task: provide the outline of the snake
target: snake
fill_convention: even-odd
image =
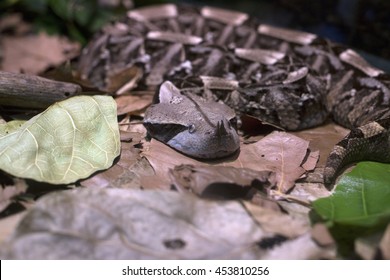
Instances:
[[[342,170],[351,163],[366,160],[390,163],[390,79],[387,73],[371,65],[353,49],[314,34],[265,24],[255,17],[242,12],[207,6],[196,7],[191,5],[161,4],[129,10],[124,18],[109,24],[99,31],[83,50],[77,68],[81,78],[88,81],[95,87],[105,91],[114,91],[109,78],[115,75],[127,75],[133,77],[116,92],[136,88],[140,90],[151,89],[156,91],[154,102],[145,112],[144,125],[151,136],[192,157],[206,159],[226,157],[238,151],[240,144],[237,129],[240,116],[248,115],[279,128],[290,131],[302,130],[321,125],[329,119],[350,130],[349,134],[335,145],[327,159],[323,174],[325,186],[332,185]]]

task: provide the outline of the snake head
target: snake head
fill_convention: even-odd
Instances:
[[[239,137],[235,128],[236,116],[234,110],[223,104],[212,101],[205,101],[197,95],[189,93],[183,94],[180,91],[173,83],[166,81],[161,86],[158,92],[160,103],[154,104],[149,107],[145,113],[144,124],[149,134],[154,138],[189,156],[202,159],[219,158],[231,155],[239,149]]]

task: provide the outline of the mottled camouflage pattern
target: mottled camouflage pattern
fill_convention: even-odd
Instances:
[[[153,89],[168,79],[184,93],[201,95],[206,100],[223,102],[240,114],[248,114],[287,130],[299,130],[322,124],[329,115],[338,123],[353,131],[336,146],[329,157],[324,174],[325,184],[332,184],[336,176],[345,165],[355,161],[365,160],[390,161],[389,149],[390,103],[389,76],[369,64],[353,50],[312,34],[269,26],[243,13],[208,7],[200,7],[168,4],[129,11],[126,19],[106,26],[84,50],[79,62],[79,72],[82,78],[91,82],[100,89],[110,90],[109,76],[133,67],[141,69],[143,73],[136,82],[139,89]]]

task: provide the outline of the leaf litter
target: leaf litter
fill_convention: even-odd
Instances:
[[[202,197],[225,198],[229,198],[234,199],[247,197],[253,188],[269,188],[275,185],[275,179],[269,171],[256,171],[251,169],[228,167],[230,166],[203,166],[179,165],[169,172],[172,179],[172,183],[180,190],[198,194]]]
[[[154,176],[154,171],[147,160],[140,156],[140,150],[134,147],[132,143],[121,143],[121,152],[119,160],[112,167],[97,174],[87,179],[80,182],[80,185],[84,187],[105,188],[109,187],[114,188],[142,188],[140,180],[141,176]]]
[[[116,98],[115,100],[117,104],[118,115],[126,114],[131,113],[136,113],[146,109],[152,102],[153,95],[146,94],[144,95],[123,95]]]
[[[267,232],[264,238],[243,235],[229,239],[229,247],[214,232],[201,232],[201,236],[207,240],[196,240],[198,232],[188,240],[195,239],[197,244],[202,241],[208,250],[196,252],[185,250],[181,252],[172,252],[173,244],[187,244],[188,229],[180,229],[177,237],[161,238],[160,243],[148,241],[149,247],[139,246],[140,239],[153,239],[155,235],[145,235],[141,238],[138,233],[131,241],[124,244],[109,235],[100,238],[95,230],[91,230],[91,240],[98,240],[96,247],[76,236],[91,228],[109,227],[112,221],[108,221],[106,216],[90,218],[67,235],[68,224],[65,228],[65,233],[54,231],[47,220],[41,220],[41,206],[33,207],[11,237],[4,242],[2,252],[11,258],[177,258],[260,258],[264,259],[277,258],[334,258],[334,248],[330,246],[318,246],[311,238],[307,216],[303,217],[283,213],[275,203],[270,207],[262,202],[258,204],[258,191],[269,190],[276,187],[280,193],[290,191],[296,180],[303,177],[305,172],[313,168],[318,159],[318,153],[309,151],[309,143],[290,134],[279,132],[266,137],[262,141],[275,147],[271,148],[260,141],[242,146],[240,154],[222,161],[204,162],[189,158],[156,141],[139,141],[145,133],[143,126],[130,123],[120,128],[128,128],[128,133],[122,137],[122,149],[120,159],[110,168],[78,183],[91,190],[101,189],[100,200],[106,200],[110,196],[106,191],[122,188],[124,198],[136,189],[159,190],[159,198],[172,204],[177,203],[169,200],[172,194],[179,195],[186,205],[196,205],[195,201],[215,203],[215,208],[225,212],[224,203],[234,203],[244,206],[238,199],[247,200],[252,205],[244,207],[247,218],[258,227],[254,232]],[[147,102],[123,94],[117,102],[122,108],[120,114],[140,114]],[[197,215],[197,219],[206,228],[211,223],[217,225],[223,222],[225,234],[236,230],[237,225],[231,217],[227,220],[220,218],[206,222],[205,218],[211,215],[194,207],[190,209]],[[97,210],[93,207],[89,207],[88,201],[76,192],[78,206],[71,211],[72,217],[67,220],[77,223],[81,217],[93,215]],[[133,206],[140,209],[133,217],[114,222],[125,228],[131,220],[138,221],[148,220],[150,210],[143,212],[141,206],[137,204]],[[155,232],[168,226],[174,229],[182,224],[182,220],[171,217],[167,220],[158,215]],[[157,204],[150,196],[150,191],[141,191],[144,204],[151,205]],[[23,226],[27,223],[48,225],[37,233],[33,233],[32,228]],[[228,187],[233,185],[236,189],[243,189],[248,195],[227,194]],[[168,191],[173,188],[208,198],[208,201],[201,200],[196,196],[185,193],[176,194]],[[62,210],[57,213],[53,211],[52,215],[56,219],[63,219],[67,218],[66,210]],[[226,202],[215,201],[216,195],[231,200]],[[246,238],[248,242],[244,246],[234,238],[241,239]],[[122,215],[123,208],[118,213],[113,210],[112,216]],[[63,248],[77,248],[72,254]],[[67,207],[61,197],[57,204]],[[68,196],[65,191],[52,194]],[[185,173],[190,171],[192,176],[187,179]],[[46,250],[55,244],[50,253]],[[121,228],[119,235],[127,231]],[[180,213],[189,211],[181,208]],[[127,247],[137,249],[129,251]],[[47,204],[44,208],[52,209]],[[166,246],[161,250],[160,245]],[[25,232],[21,234],[20,229]],[[28,252],[23,250],[29,248]]]
[[[189,158],[157,141],[153,140],[149,143],[143,154],[150,162],[159,178],[161,183],[167,184],[171,181],[167,174],[177,166],[185,164],[187,165],[207,167],[214,166],[219,166],[219,169],[215,168],[214,175],[210,168],[210,179],[214,176],[220,178],[222,167],[230,167],[224,169],[226,174],[235,169],[244,170],[248,169],[259,172],[264,172],[275,177],[271,182],[275,182],[278,186],[278,191],[282,193],[286,192],[294,185],[295,181],[303,175],[307,171],[302,166],[308,159],[313,160],[313,157],[318,160],[318,154],[308,153],[308,142],[293,135],[282,132],[275,132],[252,144],[242,145],[238,157],[233,156],[222,161],[215,161],[203,162]],[[205,187],[198,186],[203,190]],[[312,168],[312,163],[308,165]],[[232,182],[231,177],[228,181]]]
[[[311,141],[301,141],[287,133],[275,133],[280,137],[269,141],[273,148],[268,145],[263,148],[261,143],[243,144],[240,155],[217,162],[201,162],[187,157],[154,140],[150,142],[138,141],[145,136],[145,131],[141,124],[134,125],[132,120],[127,134],[122,133],[122,146],[121,157],[110,169],[100,172],[79,183],[91,190],[105,188],[112,190],[122,187],[121,193],[124,197],[131,196],[134,188],[149,189],[159,193],[160,200],[180,204],[196,205],[195,201],[215,203],[217,209],[226,210],[224,203],[236,203],[245,206],[246,213],[263,229],[268,230],[270,235],[263,238],[252,244],[252,239],[248,239],[249,244],[255,245],[246,251],[239,249],[227,257],[276,259],[281,258],[335,258],[333,242],[318,242],[317,237],[310,230],[308,215],[309,208],[296,203],[283,201],[287,196],[276,196],[286,193],[312,201],[319,197],[329,195],[318,184],[306,183],[302,180],[309,170],[309,177],[318,160],[318,152],[321,156],[314,173],[319,172],[332,146],[344,136],[347,131],[332,124],[293,134]],[[49,67],[56,66],[72,57],[79,50],[79,46],[65,42],[62,38],[40,34],[33,36],[25,33],[29,26],[24,26],[14,36],[4,37],[6,46],[2,43],[8,60],[3,60],[3,65],[10,68],[5,70],[39,73]],[[120,72],[110,76],[110,88],[120,93],[127,93],[116,98],[119,114],[142,116],[142,112],[151,100],[151,95],[127,95],[129,87],[133,86],[139,75],[131,68],[122,73],[130,73],[134,80],[127,83]],[[34,234],[22,225],[42,222],[39,212],[45,207],[37,206],[28,211],[26,217],[1,252],[13,253],[8,248],[19,248],[18,254],[26,248],[31,249],[28,253],[31,258],[39,258],[28,245],[29,241],[20,246]],[[52,218],[63,220],[68,216],[75,222],[98,211],[90,205],[88,199],[82,201],[83,193],[78,201],[76,198],[72,205],[79,205],[71,211],[62,210],[53,213]],[[50,244],[50,239],[60,241],[56,246],[62,250],[67,247],[60,245],[75,242],[82,248],[91,248],[80,240],[71,236],[61,239],[46,220],[42,220],[49,228],[34,236],[39,243],[33,245],[39,250],[39,244]],[[132,252],[131,256],[147,258],[154,255],[163,258],[191,258],[193,252],[180,255],[162,253],[157,249],[139,247],[136,239],[136,246],[141,252]],[[122,246],[107,249],[111,239],[102,238],[103,253],[98,256],[117,258],[130,254],[121,250]],[[107,217],[86,219],[86,224],[76,226],[74,233],[79,234],[91,227],[103,228]],[[269,190],[276,187],[277,195],[271,192],[264,195],[270,202],[274,198],[283,198],[271,207],[265,206],[256,200],[264,189]],[[224,195],[224,191],[233,186],[249,191],[246,195]],[[154,190],[158,189],[169,190],[173,187],[185,192],[177,194],[184,202],[181,204],[170,198],[173,192]],[[165,239],[162,243],[167,248],[174,248],[173,244],[183,244],[181,237],[174,239]],[[155,203],[148,190],[136,195],[143,196],[144,205]],[[236,201],[215,202],[215,195],[210,201],[210,184],[219,197]],[[43,49],[38,46],[49,46],[55,50],[44,57],[47,53],[35,53],[31,49]],[[68,191],[53,193],[59,197],[59,201],[68,201]],[[136,221],[146,220],[148,215],[140,209],[139,214],[133,216]],[[213,258],[227,248],[222,246],[217,251],[202,256],[206,258]],[[228,233],[235,229],[236,223],[225,222],[224,230]],[[110,198],[109,190],[100,190],[100,201]],[[73,258],[95,258],[93,251],[87,251],[86,255],[79,254]],[[199,224],[207,216],[195,206],[192,211],[198,211]],[[381,245],[384,256],[388,238],[384,236]],[[209,241],[221,242],[215,235],[207,233]],[[27,42],[36,47],[28,49],[23,47]],[[55,252],[48,255],[41,255],[45,258],[59,254]],[[37,203],[45,206],[45,197]],[[120,225],[125,227],[128,221],[121,220]],[[209,201],[199,200],[198,195],[209,199]],[[59,257],[68,258],[67,251]],[[17,232],[23,232],[19,241]],[[289,225],[294,225],[295,230],[289,229]],[[74,190],[75,196],[79,196],[78,190]],[[182,220],[172,222],[174,226]],[[11,44],[16,46],[12,51]],[[238,199],[247,200],[242,203]],[[98,235],[91,234],[94,239]],[[19,42],[11,40],[21,39]],[[210,225],[206,221],[204,226]],[[323,228],[320,232],[327,232]],[[301,183],[295,184],[298,179]]]
[[[305,250],[298,246],[302,246],[302,225],[284,214],[262,209],[255,205],[245,206],[238,201],[211,201],[175,192],[157,191],[126,190],[113,188],[101,189],[87,188],[53,193],[42,198],[25,216],[11,237],[5,242],[0,250],[0,258],[5,259],[178,259],[250,259],[273,258],[273,249],[278,251],[279,258],[291,255],[292,258],[318,258],[323,257],[329,253],[305,237]],[[282,231],[276,220],[286,222]],[[286,248],[279,246],[281,240],[287,243]],[[248,214],[248,206],[252,214]],[[291,253],[292,247],[296,253]],[[258,216],[257,220],[252,216]]]

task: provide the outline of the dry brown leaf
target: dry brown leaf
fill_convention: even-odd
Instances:
[[[141,188],[140,177],[143,176],[150,176],[155,173],[149,163],[145,159],[140,156],[140,150],[133,147],[133,143],[121,143],[121,154],[118,162],[108,169],[102,172],[98,173],[87,179],[80,182],[81,186],[87,187],[104,188],[108,187],[125,188]]]
[[[324,167],[327,158],[333,147],[337,143],[348,134],[349,130],[342,127],[333,123],[328,124],[306,130],[297,132],[290,132],[297,136],[306,140],[310,141],[310,149],[316,151],[314,150],[319,150],[320,154],[320,159],[318,163],[318,167]]]
[[[332,193],[324,187],[323,183],[296,183],[293,189],[289,194],[284,196],[285,200],[279,200],[278,203],[279,206],[292,217],[302,219],[306,219],[309,224],[309,213],[311,209],[311,202],[319,198],[328,196]]]
[[[253,187],[259,188],[262,187],[271,187],[275,185],[274,174],[268,171],[255,171],[250,169],[218,166],[205,166],[181,165],[170,170],[171,179],[174,185],[181,190],[190,191],[207,198],[221,198],[228,199],[249,198],[249,194]]]
[[[52,66],[58,66],[79,53],[80,47],[79,43],[73,43],[62,37],[54,36],[50,36],[44,33],[41,33],[37,35],[29,35],[16,37],[6,36],[2,38],[3,53],[2,70],[12,72],[21,72],[33,74],[37,74]]]
[[[256,192],[253,196],[250,201],[251,203],[260,207],[270,209],[277,212],[283,212],[277,201],[269,198],[267,193],[260,192]]]
[[[138,133],[144,141],[145,136],[146,138],[147,133],[146,129],[141,120],[132,120],[130,115],[126,115],[119,123],[121,131],[124,132]]]
[[[309,183],[304,182],[300,183],[296,183],[294,187],[291,192],[284,197],[289,201],[280,201],[278,202],[281,207],[291,215],[302,214],[307,215],[310,209],[311,204],[314,200],[331,195],[331,192],[327,189],[325,187],[322,183]],[[298,202],[298,205],[294,203],[292,204],[289,202]]]
[[[307,158],[303,163],[302,166],[306,171],[310,171],[314,170],[317,165],[317,163],[319,159],[320,154],[319,150],[315,151],[311,151],[310,149],[310,151]]]
[[[242,145],[239,157],[237,159],[229,158],[219,162],[199,162],[179,153],[165,145],[152,139],[149,151],[145,154],[147,158],[152,157],[151,160],[156,172],[162,177],[150,178],[147,179],[149,186],[164,178],[165,183],[168,187],[170,181],[166,175],[169,170],[180,164],[204,165],[231,166],[238,168],[247,168],[259,171],[274,171],[279,172],[279,176],[285,187],[281,190],[285,191],[291,187],[298,178],[306,171],[312,170],[315,166],[318,160],[318,151],[311,151],[307,156],[307,142],[286,133],[278,132],[267,136],[255,143],[246,145]],[[315,149],[320,147],[325,144],[324,137],[330,130],[335,131],[338,126],[327,125],[325,129],[315,129],[320,131],[312,133],[306,132],[301,134],[314,141],[314,143],[310,143]],[[332,145],[337,142],[343,133],[345,134],[346,130],[343,130],[334,132],[333,143],[327,144],[329,152]],[[284,144],[285,158],[285,162],[283,167],[281,156],[283,151],[282,147]],[[161,155],[166,160],[158,164]],[[272,157],[277,160],[272,161],[267,159]],[[267,152],[270,155],[266,156]]]
[[[113,92],[119,95],[128,92],[132,89],[135,88],[137,83],[142,76],[142,70],[137,67],[131,66],[127,67],[117,70],[113,69],[108,73],[108,77],[106,79],[107,84],[104,90],[108,92]]]
[[[312,156],[307,157],[308,142],[293,135],[282,132],[274,132],[255,143],[242,146],[238,158],[232,157],[217,161],[201,162],[186,156],[165,145],[158,141],[152,139],[150,143],[145,143],[143,155],[145,155],[153,167],[157,176],[153,181],[169,186],[172,179],[167,176],[169,170],[179,165],[186,164],[196,166],[227,166],[239,168],[251,169],[255,171],[265,171],[275,173],[279,188],[278,191],[285,192],[289,190],[294,184],[296,180],[302,176],[306,171],[302,166],[307,158],[311,159]]]
[[[242,145],[240,154],[235,162],[226,164],[232,166],[248,168],[259,171],[266,170],[275,172],[278,185],[278,191],[284,193],[288,191],[294,185],[295,181],[305,173],[305,170],[302,166],[308,150],[309,142],[288,133],[282,132],[273,132],[254,144]]]
[[[0,249],[0,259],[259,259],[269,254],[274,249],[271,242],[280,242],[279,235],[262,229],[262,225],[253,219],[241,203],[234,201],[218,202],[200,199],[196,197],[168,191],[143,191],[139,190],[78,188],[74,190],[52,193],[39,200],[23,219],[11,237]],[[300,257],[305,256],[300,247]],[[259,243],[272,245],[264,246],[258,246]],[[285,258],[282,254],[277,258]]]
[[[116,98],[115,99],[115,100],[117,104],[117,111],[118,115],[120,115],[128,113],[135,113],[141,111],[151,104],[152,102],[153,96],[151,95],[123,95]]]
[[[301,235],[310,230],[310,226],[305,220],[301,219],[295,219],[288,215],[273,210],[260,207],[249,202],[244,201],[243,204],[247,210],[256,221],[261,225],[263,230],[281,235],[290,238],[295,238]]]
[[[329,196],[332,192],[325,188],[323,184],[315,183],[297,183],[293,190],[292,190],[290,194],[302,200],[306,200],[310,202],[320,198]]]
[[[144,137],[140,133],[136,132],[126,131],[120,130],[120,140],[124,142],[130,142],[134,145],[141,143]]]
[[[194,165],[196,166],[205,164],[201,162],[186,156],[178,152],[166,145],[154,139],[150,139],[152,141],[144,143],[144,149],[142,155],[146,157],[155,171],[155,175],[151,178],[141,178],[142,186],[148,189],[154,188],[158,188],[169,189],[171,184],[171,179],[169,176],[169,170],[174,168],[176,166],[184,164],[189,165]]]

